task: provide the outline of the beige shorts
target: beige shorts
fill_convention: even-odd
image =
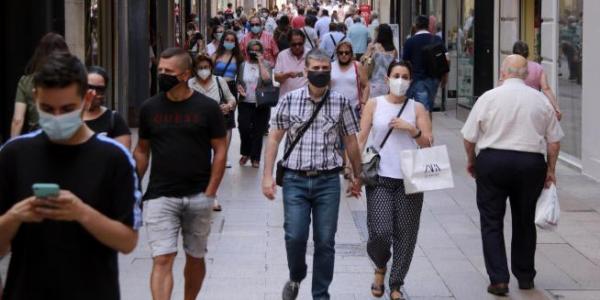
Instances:
[[[182,234],[184,251],[189,255],[196,258],[203,258],[206,253],[207,241],[210,231],[211,219],[213,200],[206,197],[203,193],[194,196],[177,198],[171,197],[162,197],[148,200],[143,202],[143,218],[147,233],[152,255],[154,257],[168,254],[177,253],[177,244],[180,229]]]

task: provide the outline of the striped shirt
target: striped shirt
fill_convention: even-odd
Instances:
[[[283,162],[283,166],[288,169],[304,171],[317,171],[330,170],[341,167],[343,163],[343,152],[340,146],[340,136],[348,136],[358,133],[358,123],[348,99],[338,92],[331,91],[329,98],[321,101],[326,101],[313,122],[296,146],[287,160]],[[271,120],[271,126],[277,129],[287,131],[285,149],[287,149],[303,127],[307,123],[318,104],[314,102],[309,95],[308,87],[303,87],[287,94],[282,97]]]

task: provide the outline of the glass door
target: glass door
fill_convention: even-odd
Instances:
[[[473,105],[475,101],[474,92],[474,65],[475,43],[475,16],[474,12],[475,6],[475,0],[462,0],[460,4],[459,15],[459,25],[457,29],[456,36],[457,75],[456,83],[457,105],[466,108],[470,109]]]

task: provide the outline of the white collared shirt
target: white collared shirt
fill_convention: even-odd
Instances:
[[[476,143],[479,149],[492,148],[502,150],[511,150],[525,152],[546,153],[546,144],[560,141],[564,134],[562,129],[557,119],[553,108],[546,97],[540,92],[526,85],[523,80],[512,78],[504,81],[503,85],[485,93],[478,99],[470,113],[468,118],[461,131],[464,139],[472,143]]]

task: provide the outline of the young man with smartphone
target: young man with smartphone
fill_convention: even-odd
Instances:
[[[87,74],[84,65],[73,54],[62,53],[51,55],[34,77],[34,96],[40,117],[41,130],[16,138],[4,145],[0,151],[0,252],[12,251],[3,299],[120,299],[117,252],[128,253],[135,248],[138,236],[137,230],[141,224],[139,206],[140,194],[133,159],[124,147],[110,139],[96,134],[86,126],[82,119],[83,112],[88,108],[95,93],[87,88]]]

